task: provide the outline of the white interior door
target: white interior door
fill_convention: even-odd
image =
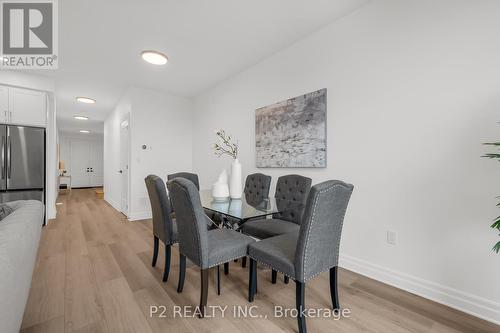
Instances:
[[[90,156],[90,145],[89,141],[80,140],[72,139],[70,149],[71,159],[70,174],[72,178],[72,187],[91,187]]]
[[[103,185],[103,146],[102,142],[98,141],[94,141],[91,145],[90,150],[91,150],[90,154],[91,178],[90,180],[91,186],[97,187]]]
[[[128,216],[129,206],[128,208],[129,196],[129,151],[130,147],[129,138],[129,119],[128,114],[124,119],[121,124],[120,137],[120,169],[116,171],[121,175],[121,210],[124,214]]]

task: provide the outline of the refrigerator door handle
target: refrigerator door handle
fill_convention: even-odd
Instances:
[[[10,179],[11,175],[11,144],[10,135],[8,135],[7,138],[7,147],[8,145],[7,152],[7,164],[8,162],[7,171],[7,179]]]

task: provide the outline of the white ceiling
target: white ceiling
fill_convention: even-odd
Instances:
[[[327,24],[365,4],[368,0],[197,0],[151,0],[147,1],[114,0],[59,1],[59,70],[38,72],[43,75],[55,77],[59,127],[64,131],[73,131],[83,127],[102,133],[102,122],[115,105],[125,88],[132,85],[159,90],[187,97],[193,96],[271,55]],[[142,62],[140,52],[146,49],[153,49],[166,53],[170,59],[166,66],[158,67]],[[75,96],[90,96],[98,101],[95,105],[84,105],[75,101]],[[88,115],[94,121],[83,124],[71,118],[76,114]]]

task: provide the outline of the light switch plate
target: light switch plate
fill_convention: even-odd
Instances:
[[[392,230],[388,230],[387,233],[387,243],[393,245],[397,245],[397,232]]]

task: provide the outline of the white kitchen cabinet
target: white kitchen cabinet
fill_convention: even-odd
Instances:
[[[26,125],[44,127],[46,126],[46,95],[42,92],[24,89],[14,88],[9,88],[9,123],[22,125]]]
[[[8,104],[9,98],[9,92],[8,88],[4,86],[0,86],[0,123],[6,123],[8,122],[9,102]]]
[[[46,93],[27,89],[16,88],[5,86],[0,86],[0,123],[31,126],[46,127],[47,107]]]

